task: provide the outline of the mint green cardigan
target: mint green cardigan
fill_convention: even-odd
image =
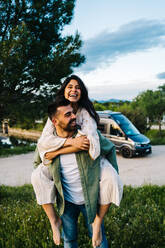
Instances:
[[[87,151],[81,151],[76,153],[76,158],[80,174],[81,181],[85,202],[86,211],[87,211],[88,222],[91,223],[93,222],[96,215],[99,190],[100,168],[100,156],[96,160],[92,160],[89,155]],[[64,211],[65,205],[60,173],[60,158],[58,155],[52,162],[49,166],[50,173],[52,174],[55,185],[57,191],[56,196],[57,210],[58,208],[59,215],[62,215]],[[101,153],[100,155],[106,157],[108,160],[116,170],[118,173],[118,167],[116,159],[116,153],[114,144],[106,138],[98,131],[100,142]],[[38,151],[36,151],[35,156],[34,162],[34,166],[37,167],[41,162]]]

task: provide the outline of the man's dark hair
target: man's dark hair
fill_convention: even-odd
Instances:
[[[71,102],[63,97],[65,96],[57,96],[55,99],[55,101],[53,103],[49,104],[48,109],[48,115],[51,120],[52,120],[53,116],[56,114],[58,106],[59,107],[64,106],[68,106],[70,103]]]

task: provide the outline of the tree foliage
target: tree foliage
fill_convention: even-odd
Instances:
[[[160,86],[158,90],[152,91],[154,90],[148,90],[138,95],[136,99],[135,98],[135,103],[142,109],[149,120],[149,124],[150,126],[155,123],[157,123],[159,126],[159,130],[161,133],[161,125],[163,117],[163,116],[165,113],[165,84],[164,86]]]
[[[61,83],[61,79],[72,73],[74,67],[76,67],[85,61],[85,57],[79,53],[82,43],[78,34],[67,36],[63,36],[62,33],[64,26],[70,23],[73,15],[75,0],[49,0],[45,1],[31,0],[1,0],[0,3],[0,83],[1,87],[0,96],[0,109],[1,117],[15,117],[19,118],[27,113],[28,109],[37,109],[36,116],[41,112],[37,110],[40,109],[44,111],[49,101],[54,95],[57,89]]]
[[[161,129],[162,122],[163,116],[165,113],[165,84],[161,85],[163,86],[159,86],[157,90],[153,91],[154,90],[149,90],[145,91],[140,94],[131,102],[127,102],[123,103],[124,102],[114,103],[110,102],[102,103],[94,102],[95,109],[98,110],[107,110],[118,111],[124,114],[142,133],[146,131],[148,128],[148,123],[149,125],[149,130],[153,124],[157,124],[159,127],[159,133],[162,134]],[[147,124],[147,120],[148,118],[148,122]]]
[[[140,132],[144,133],[146,131],[147,127],[147,119],[142,109],[138,106],[134,107],[133,103],[131,102],[130,104],[126,103],[119,107],[118,110],[119,111],[127,117],[136,127]]]
[[[134,104],[131,102],[124,102],[120,101],[122,102],[108,102],[102,103],[94,102],[94,105],[95,109],[101,111],[108,110],[120,112],[126,116],[137,128],[140,132],[144,133],[146,131],[147,127],[147,121],[146,117],[141,109],[136,105],[135,107]]]

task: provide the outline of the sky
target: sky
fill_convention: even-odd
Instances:
[[[64,34],[75,34],[76,30],[80,35],[83,45],[80,52],[85,55],[86,61],[83,65],[74,70],[74,74],[78,75],[84,82],[88,89],[90,98],[97,100],[107,100],[113,98],[127,100],[132,100],[140,93],[149,89],[154,90],[165,83],[165,1],[163,0],[77,0],[74,12],[74,16],[70,25],[65,27]]]

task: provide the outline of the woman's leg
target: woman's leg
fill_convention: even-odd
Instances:
[[[53,238],[54,242],[56,245],[60,245],[60,229],[62,222],[60,218],[56,213],[55,208],[54,210],[54,205],[51,203],[47,204],[43,204],[42,206],[50,222],[53,234]]]
[[[110,204],[105,204],[107,205],[99,205],[98,207],[98,211],[95,218],[93,223],[92,224],[93,233],[92,236],[92,243],[93,247],[95,247],[100,246],[100,245],[102,242],[103,236],[102,238],[102,233],[101,226],[103,222],[104,217],[108,211],[110,206]]]
[[[42,206],[49,219],[53,233],[53,239],[55,244],[58,245],[60,244],[60,232],[61,220],[56,213],[54,208],[55,196],[56,192],[54,182],[52,176],[50,175],[49,168],[41,164],[32,172],[31,181],[36,195],[37,201],[37,203]]]
[[[107,159],[103,158],[101,158],[100,169],[100,185],[99,202],[98,211],[94,221],[92,225],[93,229],[93,232],[92,243],[97,246],[100,242],[102,237],[101,236],[101,225],[104,217],[108,211],[111,204],[112,203],[117,204],[115,205],[119,206],[122,196],[123,190],[123,186],[119,176],[116,171],[112,166]]]
[[[100,167],[100,175],[99,190],[100,188],[99,197],[99,204],[102,205],[106,205],[112,203],[113,203],[117,206],[119,206],[122,198],[123,190],[123,185],[120,178],[118,174],[111,164],[110,164],[108,160],[104,158],[101,158]]]
[[[86,225],[88,229],[88,232],[91,239],[92,237],[92,243],[93,247],[106,248],[108,248],[108,244],[105,233],[104,228],[103,219],[101,222],[101,226],[99,226],[99,232],[98,232],[99,234],[98,239],[97,237],[95,241],[94,238],[95,237],[97,236],[92,232],[95,230],[92,225],[88,223],[87,213],[86,212],[85,205],[81,205],[83,206],[80,206],[80,209],[83,214],[83,215],[85,219]],[[105,215],[105,213],[101,213],[100,211],[100,215]]]

